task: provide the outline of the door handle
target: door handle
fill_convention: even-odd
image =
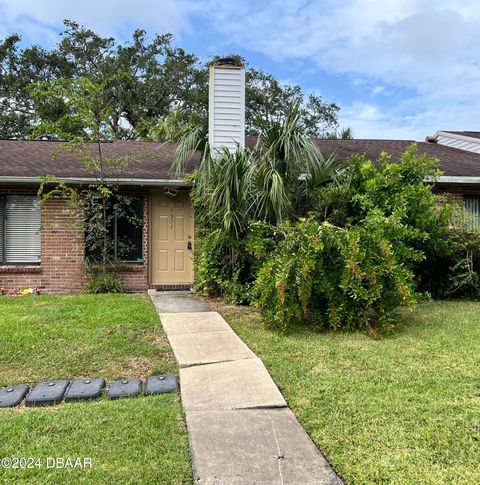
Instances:
[[[192,242],[190,241],[188,241],[187,246],[187,250],[192,250]]]

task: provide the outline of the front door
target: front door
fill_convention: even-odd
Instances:
[[[193,217],[193,210],[190,202],[189,193],[185,191],[179,191],[175,196],[159,193],[152,193],[151,202],[151,216],[150,239],[151,243],[150,278],[152,284],[188,284],[193,282],[193,238],[194,234]]]

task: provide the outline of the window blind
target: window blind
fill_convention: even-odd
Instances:
[[[4,253],[5,245],[5,241],[6,237],[5,230],[5,209],[6,197],[4,196],[0,196],[0,263],[4,262],[5,256],[5,251]]]
[[[6,196],[6,202],[3,206],[4,214],[2,218],[4,227],[0,227],[0,233],[4,233],[3,243],[5,246],[2,250],[5,263],[39,263],[41,256],[41,245],[40,228],[41,220],[40,209],[37,197],[32,196],[12,195]]]
[[[464,195],[464,207],[467,213],[467,222],[468,226],[472,229],[480,229],[480,197],[475,195]]]

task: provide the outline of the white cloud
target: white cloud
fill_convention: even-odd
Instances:
[[[386,92],[386,89],[384,85],[375,85],[377,86],[373,86],[370,90],[370,94],[372,95],[376,95],[381,94]]]
[[[0,32],[2,36],[14,32],[25,32],[29,39],[40,43],[57,41],[59,27],[64,19],[71,19],[86,25],[102,35],[118,35],[126,31],[131,34],[132,25],[158,32],[170,32],[178,36],[190,29],[187,0],[138,0],[134,2],[126,0],[0,0]]]
[[[64,18],[74,19],[105,35],[131,34],[131,25],[145,28],[150,32],[170,31],[178,37],[187,32],[194,32],[194,23],[199,19],[220,35],[222,45],[231,50],[240,47],[283,62],[299,62],[307,72],[312,66],[336,74],[346,74],[353,79],[353,87],[358,99],[343,108],[341,115],[343,124],[351,125],[358,137],[399,137],[420,139],[438,129],[480,129],[478,114],[480,110],[480,62],[477,55],[480,42],[480,11],[477,0],[347,0],[147,0],[76,0],[0,0],[0,36],[16,31],[26,32],[31,41],[52,43],[57,39],[58,27]],[[385,97],[397,100],[385,106]],[[398,101],[398,93],[405,93],[403,98]]]
[[[344,108],[344,116],[353,127],[358,136],[390,136],[395,133],[420,139],[440,127],[455,129],[479,129],[478,114],[480,107],[480,63],[478,57],[478,46],[480,42],[480,10],[475,0],[456,1],[406,0],[365,0],[335,1],[331,0],[243,2],[241,10],[237,8],[237,2],[211,0],[206,10],[215,17],[211,24],[234,46],[238,45],[264,54],[278,60],[309,60],[324,70],[335,73],[346,73],[357,78],[357,86],[361,85],[361,78],[368,78],[375,85],[408,89],[416,94],[385,110],[383,121],[376,118],[367,119],[362,112],[352,111],[360,108],[360,102]],[[367,94],[379,94],[374,92],[366,85]]]

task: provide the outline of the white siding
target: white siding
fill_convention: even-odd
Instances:
[[[437,136],[436,142],[439,144],[459,149],[473,152],[480,153],[480,139],[476,140],[476,139],[458,135],[454,134],[445,133],[441,132]]]
[[[223,65],[210,65],[209,92],[209,142],[212,148],[227,148],[231,150],[235,150],[237,146],[244,147],[245,143],[245,73],[244,68],[235,66]]]

